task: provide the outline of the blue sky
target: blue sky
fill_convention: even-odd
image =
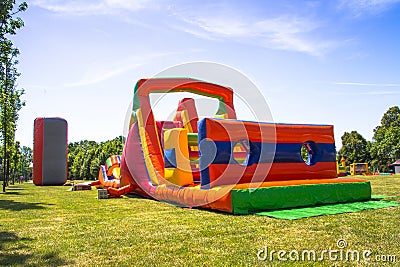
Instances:
[[[344,131],[358,130],[368,141],[372,138],[373,130],[380,122],[381,116],[390,106],[399,105],[400,93],[400,1],[394,0],[281,1],[198,1],[107,0],[73,1],[31,0],[27,11],[21,16],[26,24],[13,39],[16,45],[21,50],[19,69],[22,74],[19,80],[19,87],[25,89],[26,106],[21,110],[16,138],[24,145],[32,146],[33,126],[34,117],[57,116],[67,119],[69,124],[69,141],[77,141],[85,139],[104,141],[122,134],[125,116],[131,99],[135,82],[142,77],[150,77],[171,66],[194,61],[209,61],[228,65],[244,73],[256,84],[267,101],[275,122],[298,123],[333,124],[335,128],[336,146],[340,148],[340,138]]]

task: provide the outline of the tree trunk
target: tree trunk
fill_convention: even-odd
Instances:
[[[9,186],[10,180],[10,161],[11,160],[7,159],[7,163],[6,174],[6,186]]]
[[[6,169],[7,171],[6,162],[7,155],[6,142],[6,134],[3,134],[4,143],[3,146],[3,192],[6,192],[7,178]],[[4,129],[7,127],[5,127],[4,118],[3,121],[3,133],[5,133]],[[3,109],[3,113],[5,113],[5,109]]]

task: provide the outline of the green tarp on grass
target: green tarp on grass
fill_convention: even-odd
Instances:
[[[313,184],[286,186],[277,186],[256,188],[236,189],[231,191],[232,209],[234,214],[245,214],[254,213],[258,211],[262,211],[314,206],[328,204],[353,202],[371,200],[371,187],[369,182],[355,182],[353,183],[341,183],[319,184]]]
[[[281,210],[258,212],[254,214],[272,217],[280,219],[286,219],[291,220],[309,217],[324,215],[328,215],[344,213],[351,212],[358,212],[363,210],[384,208],[391,207],[400,206],[400,203],[393,201],[382,201],[370,200],[370,201],[347,203],[331,204],[321,206],[309,207],[297,208]]]

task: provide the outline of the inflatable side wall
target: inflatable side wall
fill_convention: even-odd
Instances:
[[[34,122],[34,133],[33,156],[33,181],[35,185],[63,185],[67,179],[67,172],[68,168],[67,163],[67,120],[60,118],[36,118]]]
[[[336,165],[336,156],[333,131],[332,125],[278,124],[204,118],[199,124],[199,142],[201,146],[200,150],[201,182],[203,189],[209,189],[216,186],[227,184],[238,184],[256,182],[311,179],[326,179],[337,178]],[[240,164],[235,156],[233,149],[236,144],[245,144],[245,161]],[[300,153],[302,146],[308,146],[309,162],[304,162]]]

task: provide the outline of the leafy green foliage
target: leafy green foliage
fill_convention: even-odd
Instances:
[[[15,0],[1,0],[0,3],[0,17],[1,21],[0,28],[0,36],[3,36],[2,37],[7,34],[14,35],[16,34],[16,30],[21,28],[25,25],[22,19],[18,17],[14,19],[13,16],[20,12],[26,11],[28,7],[28,5],[26,2],[22,2],[16,9],[16,11],[14,7],[15,5]]]
[[[400,158],[400,109],[397,105],[389,108],[384,114],[381,120],[381,124],[374,129],[374,134],[372,142],[366,141],[358,132],[354,131],[349,133],[347,132],[341,137],[343,146],[338,153],[338,160],[340,160],[343,155],[346,160],[346,165],[357,162],[368,162],[374,171],[377,170],[381,172],[389,172],[389,167],[387,166]]]
[[[0,3],[0,107],[1,135],[3,143],[3,173],[4,177],[3,190],[4,191],[10,174],[11,168],[15,168],[12,164],[16,165],[19,155],[14,153],[20,150],[15,148],[15,142],[14,138],[16,129],[16,123],[18,119],[18,113],[24,104],[21,98],[23,91],[16,88],[16,82],[19,75],[16,66],[18,63],[17,57],[19,54],[19,50],[13,46],[12,42],[9,38],[10,35],[15,35],[18,29],[23,27],[25,22],[20,18],[13,18],[17,13],[25,11],[28,7],[26,2],[22,2],[19,6],[15,8],[15,0],[1,0]]]
[[[12,183],[22,175],[26,181],[32,171],[32,149],[28,147],[24,146],[20,147],[20,144],[17,140],[13,145],[8,147],[9,163],[9,168],[10,170],[9,177]],[[1,163],[3,161],[3,157],[1,155],[0,160]],[[3,177],[3,170],[0,170],[1,174],[1,177]],[[0,150],[4,149],[0,145]]]
[[[124,144],[122,136],[113,139],[105,142],[97,143],[94,141],[90,141],[86,140],[68,144],[68,165],[69,175],[70,179],[78,179],[93,180],[97,178],[99,169],[99,166],[105,162],[109,156],[114,155],[118,155],[122,154]]]
[[[400,109],[397,105],[388,109],[383,116],[381,120],[381,125],[377,126],[374,130],[373,142],[371,145],[370,152],[372,157],[372,161],[371,163],[373,166],[381,171],[388,172],[388,165],[400,158]]]
[[[308,158],[309,154],[308,156],[308,151],[304,145],[302,145],[300,152],[302,159],[306,162]]]
[[[30,147],[22,146],[20,149],[21,159],[20,157],[21,170],[22,174],[26,177],[32,172],[33,154],[33,152],[31,148]]]
[[[342,142],[342,148],[338,151],[339,161],[343,157],[345,158],[347,166],[352,163],[358,163],[356,162],[362,163],[370,161],[370,157],[368,149],[368,143],[364,137],[356,131],[349,132],[345,132],[341,138]]]

